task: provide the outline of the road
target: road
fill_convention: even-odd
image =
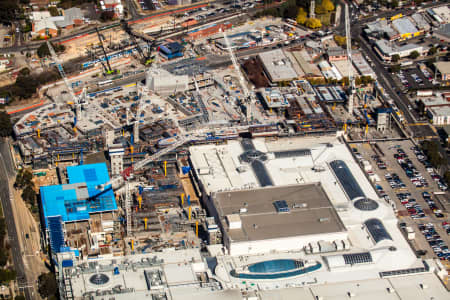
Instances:
[[[394,101],[395,103],[403,113],[407,122],[410,123],[415,123],[416,121],[414,117],[408,108],[408,99],[402,94],[398,95],[394,88],[395,84],[393,79],[391,78],[391,74],[387,71],[381,62],[379,58],[374,52],[372,48],[362,36],[358,35],[361,32],[357,32],[354,30],[356,36],[353,37],[358,40],[359,40],[361,49],[371,59],[374,64],[373,68],[377,76],[378,81],[379,81],[385,90]]]
[[[136,4],[134,0],[125,0],[125,2],[126,2],[129,14],[132,16],[132,19],[135,19],[140,17],[140,15],[137,11]]]
[[[34,50],[38,49],[43,42],[33,42],[20,45],[15,44],[13,47],[8,47],[0,48],[0,54]],[[90,27],[65,36],[55,37],[50,40],[54,43],[64,41],[86,34],[91,34],[96,32],[95,27]],[[151,17],[153,15],[157,15],[161,13],[160,11],[150,14],[144,15],[140,15],[137,11],[133,0],[127,0],[127,4],[131,7],[130,12],[133,17],[126,22],[131,22]],[[120,26],[120,22],[112,22],[103,24],[99,28],[101,31],[103,27]],[[245,12],[250,14],[262,9],[262,7],[257,7],[245,10]],[[216,19],[215,17],[209,17],[202,22],[197,23],[199,24],[206,23]],[[220,17],[224,18],[229,17],[238,11],[232,11],[228,14],[225,14]],[[186,29],[182,28],[170,33],[172,34],[176,32],[181,32]],[[195,6],[199,4],[195,3],[190,6]],[[280,5],[280,2],[276,5],[272,6],[273,7]],[[211,1],[209,2],[213,3],[216,1]],[[179,9],[172,9],[175,11]]]
[[[17,275],[17,279],[19,287],[24,293],[26,298],[30,300],[35,299],[35,293],[33,285],[29,286],[29,282],[28,274],[25,269],[21,246],[19,240],[20,237],[17,230],[12,205],[12,201],[14,201],[14,197],[10,190],[10,184],[9,179],[14,175],[14,171],[8,142],[2,139],[0,142],[0,196],[2,203],[3,211],[5,218],[7,229],[14,265]]]

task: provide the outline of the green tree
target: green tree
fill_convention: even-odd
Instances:
[[[20,11],[18,6],[17,1],[5,0],[1,0],[0,3],[0,20],[4,23],[10,23],[18,19],[20,15]]]
[[[24,189],[21,195],[23,200],[30,204],[32,206],[34,206],[36,203],[36,196],[37,196],[32,185],[27,185]]]
[[[55,296],[57,293],[57,285],[56,281],[55,276],[53,273],[49,272],[50,273],[44,273],[40,275],[38,279],[39,283],[38,290],[42,298],[46,298],[51,296]]]
[[[15,270],[11,269],[0,269],[0,283],[7,283],[10,281],[15,279],[16,278],[16,274]]]
[[[8,258],[8,254],[7,250],[3,249],[5,248],[0,248],[0,266],[3,267],[7,264]]]
[[[450,186],[450,171],[446,171],[444,175],[444,179],[447,185]]]
[[[396,64],[398,65],[394,65],[390,66],[389,70],[390,70],[391,73],[398,73],[401,69],[400,65]]]
[[[60,15],[58,10],[57,7],[53,6],[49,6],[51,7],[48,7],[48,11],[50,12],[51,16],[58,16]]]
[[[420,55],[421,54],[417,51],[412,51],[414,52],[411,52],[409,56],[411,59],[415,59],[419,57]]]
[[[399,54],[394,54],[393,56],[392,54],[391,60],[393,63],[397,63],[400,59],[400,58]]]
[[[305,24],[305,23],[307,19],[307,14],[303,7],[300,7],[298,11],[297,17],[296,20],[298,24],[303,24],[301,25]]]
[[[16,176],[15,186],[19,188],[22,188],[26,186],[33,185],[32,178],[33,176],[30,170],[26,169],[20,169]]]
[[[441,156],[439,149],[440,146],[438,142],[434,140],[427,140],[422,143],[422,147],[424,151],[429,159],[430,163],[435,167],[438,168],[442,165],[448,164],[446,158]]]
[[[309,28],[313,29],[320,28],[322,25],[319,19],[315,18],[308,18],[305,23],[305,25]]]
[[[323,0],[321,4],[324,9],[325,10],[329,12],[334,11],[335,7],[332,1],[330,0]]]
[[[395,9],[396,8],[400,5],[399,4],[398,0],[391,0],[390,4],[391,8]]]
[[[112,11],[103,11],[100,16],[101,21],[105,22],[110,21],[114,19],[114,12]]]
[[[428,55],[432,56],[430,55],[435,55],[437,52],[437,48],[435,47],[431,47],[428,51]]]
[[[0,137],[4,137],[11,136],[13,131],[13,129],[10,117],[5,111],[0,111]]]
[[[45,57],[50,56],[50,52],[49,50],[46,42],[45,42],[41,44],[37,51],[38,56],[41,58]],[[63,45],[51,43],[52,46],[56,53],[62,52],[65,50],[65,46]]]

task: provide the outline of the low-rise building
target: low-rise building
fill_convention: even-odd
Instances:
[[[429,31],[431,27],[427,20],[425,18],[421,13],[416,13],[412,15],[411,16],[411,17],[415,24],[418,29],[423,32]]]
[[[382,20],[379,20],[366,24],[366,28],[364,30],[364,34],[370,38],[377,39],[383,38],[386,37],[390,40],[394,40],[398,38],[398,32],[392,28],[386,19]]]
[[[269,80],[274,83],[284,81],[290,81],[296,79],[298,76],[292,66],[290,61],[281,49],[277,49],[272,51],[260,53],[258,56],[262,63],[264,70],[268,76]]]
[[[63,11],[63,15],[59,16],[51,16],[48,11],[44,11],[32,12],[30,18],[32,22],[32,30],[31,32],[32,36],[37,36],[44,37],[49,36],[54,37],[58,35],[58,29],[61,28],[67,29],[71,29],[75,26],[84,24],[85,20],[82,12],[80,8],[74,7]]]
[[[293,63],[299,64],[298,65],[302,70],[305,77],[314,78],[323,78],[323,76],[321,72],[313,60],[313,53],[310,53],[307,49],[303,49],[300,51],[295,51],[291,52],[294,59]]]
[[[450,62],[446,61],[440,61],[435,63],[434,62],[435,70],[440,76],[441,80],[450,80]]]
[[[80,8],[74,7],[63,11],[63,15],[64,19],[61,21],[55,21],[56,26],[60,28],[70,29],[74,27],[75,26],[84,24],[85,20],[85,19],[82,12]]]
[[[439,29],[435,30],[434,29],[433,36],[436,38],[443,41],[448,42],[446,43],[450,42],[450,23],[448,24],[442,25]]]
[[[114,12],[114,16],[117,17],[121,17],[123,13],[124,9],[123,4],[122,6],[121,0],[101,0],[100,2],[100,6],[103,11],[110,11]]]
[[[431,121],[434,125],[449,125],[450,123],[450,106],[443,106],[441,107],[433,107],[427,108],[427,114]]]
[[[397,19],[392,21],[392,27],[397,31],[400,36],[400,39],[406,39],[418,36],[420,34],[420,30],[418,30],[409,18],[405,17],[403,18]]]
[[[447,5],[443,5],[443,6],[432,8],[427,9],[427,12],[430,16],[432,18],[437,22],[440,24],[443,24],[450,23],[450,10],[448,6]]]
[[[328,56],[328,60],[331,62],[345,60],[347,60],[347,55],[346,50],[340,47],[331,47],[333,48],[329,48],[327,52]]]
[[[417,51],[421,55],[426,51],[423,46],[412,43],[407,44],[402,46],[397,46],[397,45],[386,40],[381,40],[375,41],[374,49],[383,60],[387,61],[391,61],[393,55],[399,55],[401,58],[409,56],[412,52]]]

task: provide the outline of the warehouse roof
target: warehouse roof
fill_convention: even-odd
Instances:
[[[430,28],[430,24],[429,24],[421,13],[416,13],[411,16],[411,17],[414,21],[419,29],[424,30],[429,30]]]
[[[405,17],[406,18],[397,19],[393,21],[392,22],[392,26],[400,33],[398,34],[403,34],[414,33],[418,32],[418,30],[415,26],[409,19]]]
[[[450,38],[450,23],[443,25],[439,28],[440,29],[434,31],[435,34],[438,34],[444,36],[448,38]]]
[[[243,226],[239,229],[229,229],[228,233],[233,241],[251,241],[323,233],[344,231],[345,228],[330,201],[319,183],[263,188],[248,190],[217,193],[214,199],[214,203],[222,217],[239,213],[244,207],[246,212],[239,215]]]
[[[74,20],[81,20],[84,18],[81,9],[76,7],[74,7],[64,10],[64,19],[61,21],[56,21],[55,24],[59,27],[64,27],[75,24],[74,23]]]

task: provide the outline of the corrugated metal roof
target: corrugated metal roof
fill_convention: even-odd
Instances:
[[[405,17],[406,18],[397,19],[392,22],[392,26],[401,34],[414,33],[418,32],[418,30],[414,25],[409,19]]]

